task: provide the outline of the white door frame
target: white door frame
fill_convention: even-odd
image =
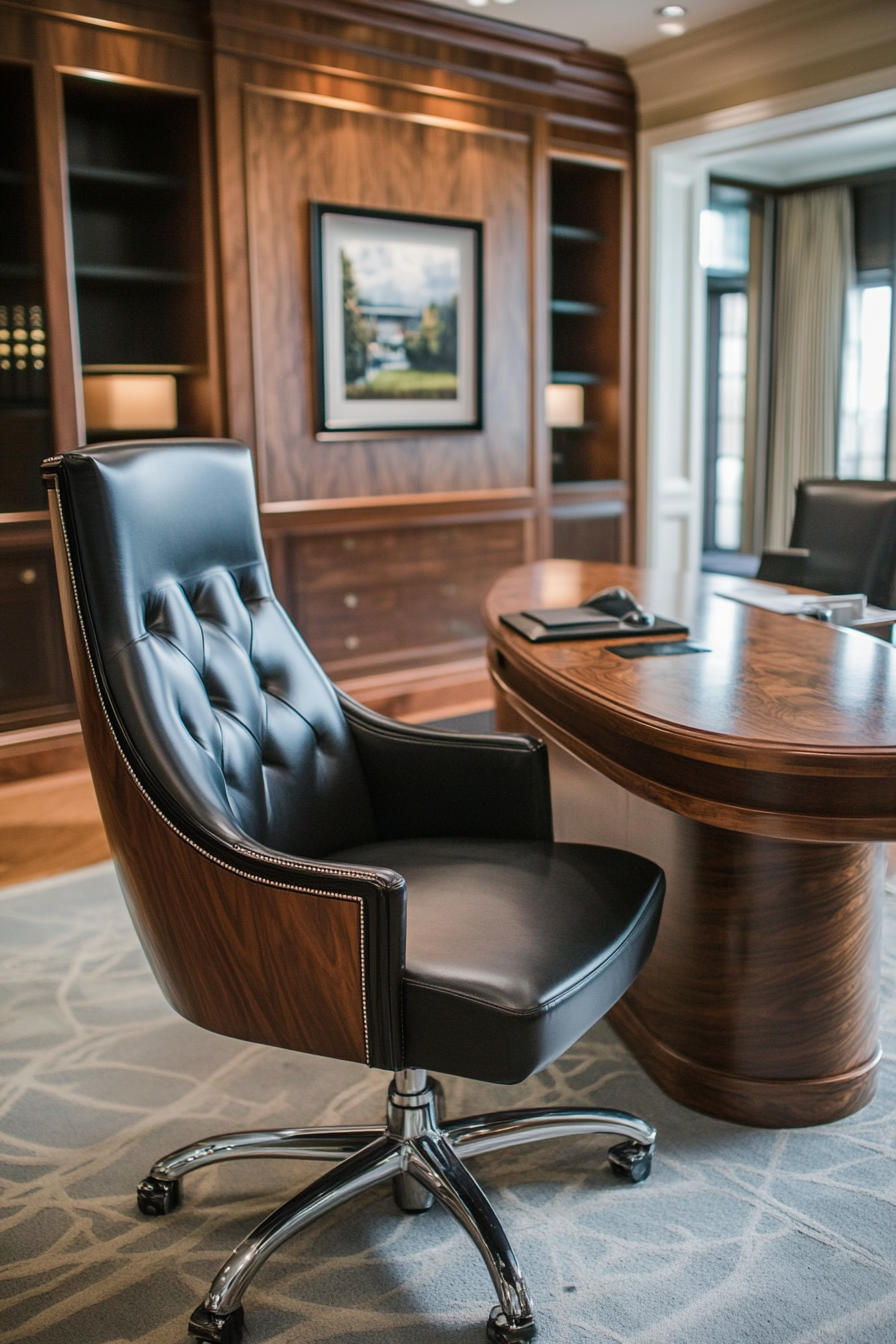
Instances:
[[[698,252],[699,215],[706,203],[710,171],[721,169],[731,156],[837,127],[873,121],[896,111],[896,66],[809,89],[723,110],[639,134],[638,231],[638,314],[636,434],[636,552],[638,563],[668,569],[700,570],[702,546],[705,378],[705,283]]]

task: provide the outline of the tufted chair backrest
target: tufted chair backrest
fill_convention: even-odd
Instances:
[[[80,450],[64,455],[58,477],[68,500],[69,536],[82,612],[89,625],[94,657],[115,715],[142,770],[192,822],[229,844],[254,843],[287,854],[311,858],[377,837],[370,798],[350,732],[332,686],[273,594],[259,527],[251,457],[247,447],[230,441],[192,441],[184,443],[134,443]]]

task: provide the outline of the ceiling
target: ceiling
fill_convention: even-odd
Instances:
[[[858,121],[854,123],[780,139],[765,145],[757,145],[744,152],[724,155],[713,162],[713,171],[721,175],[766,185],[787,187],[828,178],[846,177],[891,167],[896,159],[896,116],[884,114]]]
[[[661,40],[675,41],[657,30],[661,20],[655,12],[664,0],[486,0],[474,5],[468,0],[439,0],[440,4],[463,12],[485,16],[584,40],[592,47],[625,56],[639,48]],[[683,0],[688,15],[681,21],[688,30],[754,7],[768,0]]]

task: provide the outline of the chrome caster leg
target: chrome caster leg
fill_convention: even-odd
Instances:
[[[611,1171],[616,1175],[627,1179],[632,1183],[640,1183],[650,1175],[654,1144],[646,1145],[633,1139],[616,1145],[610,1149],[608,1155]]]
[[[173,1211],[181,1204],[181,1180],[162,1180],[149,1176],[137,1186],[137,1202],[139,1211],[148,1216],[163,1216]]]
[[[489,1200],[473,1176],[460,1160],[447,1140],[439,1132],[427,1132],[411,1140],[408,1167],[464,1229],[479,1250],[499,1297],[499,1303],[491,1312],[487,1326],[487,1337],[497,1344],[513,1344],[534,1338],[535,1323],[528,1291],[513,1249]]]
[[[241,1328],[241,1300],[254,1276],[274,1251],[303,1228],[354,1196],[398,1174],[401,1168],[401,1145],[389,1135],[382,1135],[361,1151],[348,1157],[270,1215],[236,1247],[217,1275],[204,1302],[192,1316],[188,1329],[196,1337],[217,1344],[235,1344],[238,1337],[219,1332]],[[232,1327],[230,1323],[238,1311],[240,1316]]]
[[[242,1305],[227,1314],[209,1312],[203,1304],[194,1311],[188,1324],[188,1332],[192,1337],[214,1344],[240,1344],[243,1335],[244,1315]]]

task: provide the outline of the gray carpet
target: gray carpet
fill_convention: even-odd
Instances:
[[[136,1213],[132,1189],[156,1155],[204,1134],[254,1126],[378,1120],[387,1078],[356,1066],[244,1045],[210,1035],[181,1021],[164,1005],[136,942],[108,865],[73,875],[0,891],[0,1339],[40,1344],[183,1343],[186,1319],[233,1244],[265,1213],[317,1171],[311,1165],[282,1162],[224,1164],[185,1182],[185,1205],[167,1220],[146,1220]],[[892,1344],[896,1334],[896,911],[890,911],[885,973],[883,1083],[877,1100],[859,1116],[819,1130],[756,1132],[699,1117],[670,1101],[650,1083],[607,1027],[600,1025],[550,1069],[516,1089],[444,1080],[453,1114],[520,1103],[605,1104],[641,1112],[661,1130],[653,1177],[639,1188],[617,1184],[607,1173],[604,1144],[585,1138],[484,1156],[471,1163],[503,1216],[534,1293],[543,1344],[822,1344]],[[414,1219],[398,1214],[385,1187],[345,1207],[295,1239],[268,1262],[247,1295],[247,1343],[349,1341],[353,1344],[481,1344],[493,1290],[468,1240],[439,1209]]]

